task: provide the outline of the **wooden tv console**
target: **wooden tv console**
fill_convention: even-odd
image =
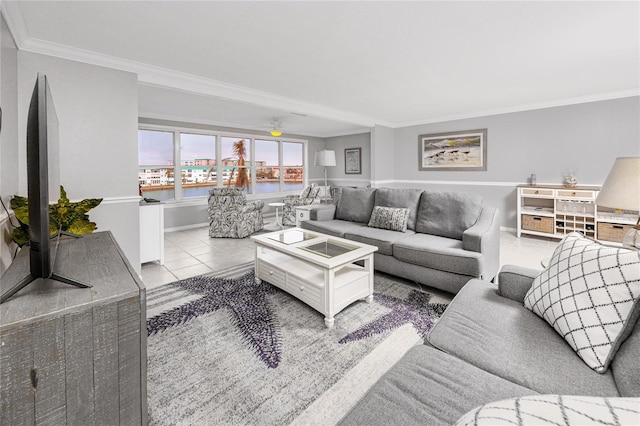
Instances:
[[[54,272],[90,284],[91,288],[84,289],[48,280],[38,279],[0,305],[0,424],[102,424],[143,425],[147,423],[146,378],[146,308],[145,287],[120,250],[110,232],[100,232],[77,239],[65,239],[60,242]],[[28,272],[28,250],[22,250],[2,278],[0,290],[5,291]]]

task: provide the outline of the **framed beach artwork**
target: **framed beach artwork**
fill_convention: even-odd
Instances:
[[[477,171],[487,171],[487,129],[473,130],[419,135],[419,170]]]
[[[349,148],[345,150],[345,174],[361,174],[361,148]]]

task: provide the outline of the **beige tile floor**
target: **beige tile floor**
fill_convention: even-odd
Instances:
[[[225,239],[209,238],[207,226],[193,229],[173,232],[165,234],[165,262],[163,266],[155,262],[145,263],[142,267],[142,278],[148,290],[178,280],[227,268],[254,260],[254,243],[250,238],[240,239]],[[518,238],[511,232],[501,230],[501,265],[510,264],[540,269],[542,259],[549,259],[559,240],[530,237]],[[271,230],[279,229],[273,224],[267,224],[264,229]]]

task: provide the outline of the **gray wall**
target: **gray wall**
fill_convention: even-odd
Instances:
[[[372,169],[371,177],[373,186],[380,186],[391,183],[395,177],[395,168],[393,167],[395,155],[395,151],[394,130],[388,127],[377,125],[372,129],[371,138],[371,171]]]
[[[103,204],[90,212],[90,218],[97,223],[99,231],[110,230],[134,268],[140,271],[139,254],[139,215],[137,178],[137,78],[135,74],[42,55],[18,51],[18,113],[19,193],[25,195],[27,191],[26,168],[26,127],[28,107],[37,71],[47,75],[59,122],[60,154],[60,180],[71,200],[79,200],[85,198],[104,198]]]
[[[191,202],[171,203],[165,203],[165,229],[170,230],[192,227],[208,224],[207,201],[202,198]],[[210,125],[194,123],[188,123],[139,117],[139,124],[161,125],[165,126],[226,132],[268,136],[268,132]],[[316,137],[292,134],[283,134],[282,138],[302,139],[307,141],[307,162],[310,166],[308,170],[308,183],[314,182],[319,183],[324,180],[324,175],[321,167],[313,167],[313,160],[315,151],[325,149],[325,139]],[[259,196],[266,203],[262,213],[268,215],[275,214],[275,208],[267,205],[271,202],[281,202],[283,197],[279,196],[266,198]]]
[[[565,174],[572,170],[581,185],[602,185],[616,157],[640,155],[640,96],[474,118],[395,129],[394,134],[395,158],[393,163],[395,186],[420,186],[483,193],[487,202],[500,208],[502,212],[503,226],[514,228],[516,224],[515,210],[516,204],[515,185],[526,182],[529,175],[535,172],[539,184],[561,184]],[[418,136],[422,134],[475,129],[488,128],[488,150],[487,171],[478,172],[466,171],[418,171]]]
[[[2,109],[2,126],[0,134],[0,196],[8,209],[11,196],[18,193],[18,177],[17,90],[17,48],[5,22],[4,16],[0,20],[0,105]],[[16,247],[11,241],[11,224],[3,208],[0,212],[0,275],[4,272],[11,262]]]
[[[366,186],[370,184],[371,178],[371,137],[370,133],[357,134],[327,138],[325,148],[326,149],[335,151],[336,159],[336,167],[327,167],[328,184],[338,185],[359,186]],[[345,148],[361,148],[361,174],[345,174]],[[321,185],[323,185],[324,167],[314,167],[320,170],[322,174]]]

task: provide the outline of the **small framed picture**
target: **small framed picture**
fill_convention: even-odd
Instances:
[[[346,148],[345,151],[345,174],[361,174],[361,148]]]
[[[479,129],[477,130],[461,131],[420,135],[418,139],[419,145],[419,170],[480,171],[487,171],[487,129]]]

